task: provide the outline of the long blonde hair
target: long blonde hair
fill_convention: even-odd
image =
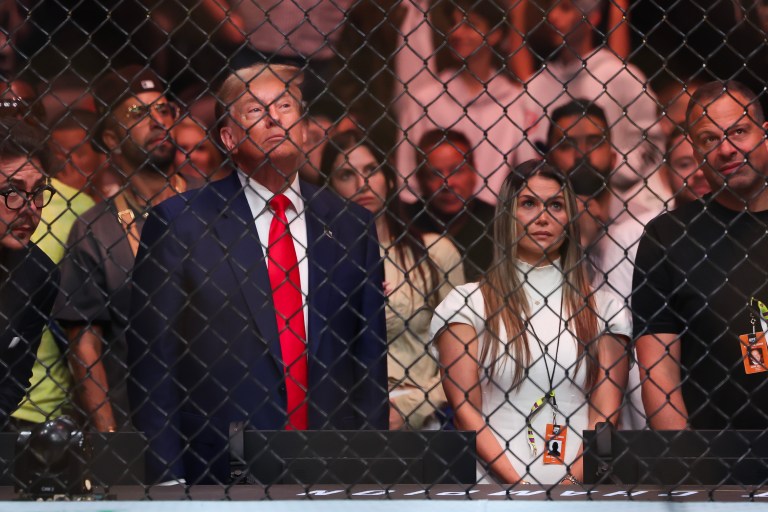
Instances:
[[[575,370],[576,374],[585,358],[587,367],[586,389],[590,389],[596,382],[598,373],[597,349],[598,323],[593,294],[579,241],[580,235],[576,214],[578,210],[574,193],[566,177],[559,171],[542,161],[530,160],[516,167],[503,183],[498,201],[493,225],[494,241],[494,262],[480,288],[485,304],[487,321],[485,338],[480,355],[480,360],[492,377],[499,358],[499,345],[503,344],[506,353],[510,354],[516,363],[511,387],[516,388],[523,380],[531,363],[531,356],[526,329],[526,318],[530,318],[530,309],[520,276],[517,261],[517,243],[524,233],[518,233],[518,224],[516,220],[517,196],[526,187],[529,180],[536,176],[555,181],[561,186],[565,198],[567,218],[566,237],[559,250],[563,275],[563,312],[566,329],[573,333],[577,343],[578,356]],[[505,328],[508,340],[501,340],[499,334],[501,324]]]

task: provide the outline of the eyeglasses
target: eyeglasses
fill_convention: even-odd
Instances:
[[[4,190],[0,190],[0,196],[4,197],[5,204],[8,209],[16,211],[23,209],[27,204],[32,203],[39,209],[48,205],[51,201],[53,196],[56,191],[51,185],[45,185],[30,192],[22,191],[13,188],[9,188]]]
[[[179,109],[177,105],[167,102],[157,102],[149,105],[143,104],[135,104],[129,107],[125,114],[126,118],[131,121],[137,122],[149,117],[151,114],[151,110],[154,110],[155,115],[165,119],[176,120],[179,115]]]

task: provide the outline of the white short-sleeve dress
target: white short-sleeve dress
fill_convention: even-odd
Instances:
[[[492,381],[483,369],[479,373],[482,395],[482,412],[514,468],[523,479],[544,484],[556,484],[566,475],[566,466],[544,464],[543,459],[546,425],[553,421],[553,409],[545,404],[532,422],[538,453],[534,457],[527,440],[526,418],[535,402],[544,396],[550,387],[545,357],[553,383],[558,409],[557,422],[568,426],[565,460],[570,465],[576,458],[582,443],[582,432],[588,424],[588,406],[583,389],[586,375],[586,361],[576,371],[577,345],[573,336],[560,319],[563,275],[558,264],[535,268],[519,261],[520,276],[530,303],[531,316],[528,334],[531,362],[524,380],[517,388],[512,388],[515,360],[499,346],[499,358]],[[487,343],[485,305],[478,283],[471,283],[455,288],[437,308],[431,322],[430,333],[433,338],[449,325],[456,323],[472,326],[478,334],[481,343]],[[631,321],[622,300],[608,292],[598,291],[595,296],[600,332],[631,337]],[[493,477],[478,463],[478,483],[493,483]],[[502,324],[499,332],[501,341],[508,339]],[[559,333],[559,351],[556,345]]]

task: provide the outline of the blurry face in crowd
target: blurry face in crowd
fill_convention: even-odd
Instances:
[[[753,119],[754,112],[752,107],[745,113],[748,103],[741,95],[733,93],[723,95],[706,105],[706,115],[701,107],[693,108],[690,119],[691,126],[690,133],[696,159],[703,168],[706,178],[713,190],[718,191],[724,184],[734,196],[744,200],[750,200],[763,190],[768,172],[768,150],[765,139],[765,122],[762,126]]]
[[[119,125],[118,133],[112,133],[115,129],[105,130],[104,140],[112,150],[119,148],[126,161],[136,168],[141,168],[148,164],[162,171],[168,170],[174,161],[176,150],[170,131],[178,116],[177,108],[158,92],[143,92],[122,102],[113,110],[112,115]]]
[[[386,179],[384,172],[371,151],[366,146],[359,146],[347,152],[339,154],[334,164],[331,180],[331,186],[343,197],[359,204],[375,214],[380,212],[385,206],[388,191]]]
[[[448,34],[448,43],[457,58],[464,60],[469,59],[479,51],[484,48],[492,48],[499,43],[502,35],[500,30],[493,30],[488,21],[480,15],[470,12],[465,14],[461,10],[455,9],[452,14],[452,19],[454,26]]]
[[[579,215],[578,219],[580,231],[582,247],[589,247],[598,239],[604,228],[603,227],[607,222],[608,213],[606,205],[596,197],[578,195],[576,201],[579,211]]]
[[[517,194],[515,212],[519,241],[517,245],[517,254],[519,259],[530,264],[537,265],[542,263],[546,255],[551,259],[555,259],[565,239],[565,230],[569,220],[566,208],[566,199],[561,185],[552,179],[536,175],[528,180],[527,185]]]
[[[695,157],[693,147],[687,138],[681,135],[673,140],[668,156],[668,169],[670,186],[678,203],[687,203],[700,198],[709,193],[711,189]]]
[[[70,186],[79,190],[83,190],[93,182],[95,174],[104,163],[104,155],[93,148],[89,142],[87,132],[81,128],[68,128],[66,129],[58,129],[53,132],[51,138],[52,151],[62,165],[61,169],[57,177]]]
[[[29,197],[46,184],[46,179],[40,170],[40,163],[35,159],[31,160],[25,157],[0,158],[0,244],[3,248],[15,250],[20,249],[27,245],[40,221],[42,209],[37,207],[33,201],[26,202],[20,209],[16,210],[7,207],[5,199],[8,192],[20,192],[22,197]]]
[[[427,154],[423,168],[419,169],[417,176],[422,193],[432,210],[445,215],[456,215],[463,210],[467,202],[472,199],[477,181],[477,174],[465,157],[470,149],[452,145],[449,141],[438,146]]]
[[[602,174],[606,175],[615,168],[616,157],[609,140],[605,127],[601,121],[590,116],[569,116],[559,119],[552,131],[552,140],[548,141],[551,148],[548,158],[551,164],[564,172],[568,172],[574,169],[578,163],[584,160],[588,161],[591,166]]]
[[[233,155],[236,161],[248,169],[256,167],[267,158],[274,162],[292,160],[296,162],[303,157],[306,140],[306,124],[302,118],[301,97],[297,88],[288,88],[281,78],[267,71],[250,81],[248,90],[231,106],[231,119],[221,132],[223,143]]]
[[[206,177],[210,177],[217,172],[215,155],[211,152],[215,151],[208,142],[206,131],[193,121],[180,124],[173,131],[173,137],[178,148],[175,157],[175,167],[178,172],[194,180],[202,180]]]
[[[593,28],[591,27],[599,25],[600,17],[599,9],[595,9],[585,17],[585,13],[571,0],[554,0],[554,1],[547,15],[547,20],[552,30],[555,44],[559,45],[563,44],[574,47],[581,45],[586,39],[591,37]]]
[[[311,116],[307,121],[307,126],[305,148],[307,159],[306,164],[302,166],[301,173],[301,178],[312,183],[319,183],[321,180],[319,171],[323,152],[328,140],[328,134],[332,127],[331,121],[323,116]]]

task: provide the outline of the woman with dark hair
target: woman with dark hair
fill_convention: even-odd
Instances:
[[[421,429],[435,426],[435,414],[446,402],[436,361],[429,351],[428,329],[434,307],[457,285],[464,284],[464,275],[460,254],[450,241],[433,233],[421,233],[403,223],[398,195],[396,174],[377,149],[358,132],[342,132],[331,139],[324,150],[321,162],[321,171],[332,188],[343,197],[364,207],[374,214],[385,270],[385,291],[388,295],[387,319],[389,384],[390,388],[390,429],[404,428]]]
[[[622,300],[605,292],[592,290],[581,249],[575,196],[563,173],[540,161],[528,161],[515,168],[502,185],[494,223],[495,258],[484,282],[464,285],[454,290],[436,310],[431,327],[444,376],[443,383],[448,401],[455,411],[457,429],[477,431],[477,452],[484,467],[478,467],[481,482],[557,484],[581,480],[583,476],[581,451],[582,431],[602,421],[616,422],[627,376],[626,345],[632,329]]]

